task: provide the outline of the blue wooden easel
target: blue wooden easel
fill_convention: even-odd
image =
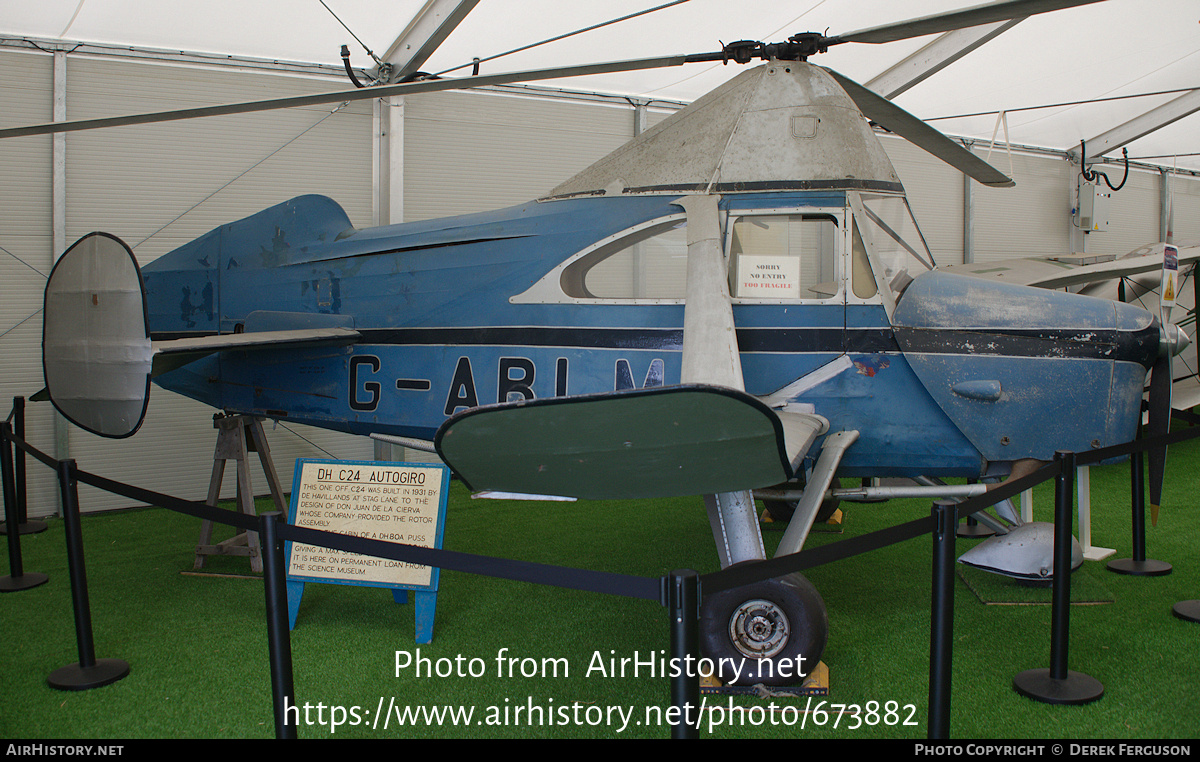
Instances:
[[[432,642],[440,573],[440,569],[434,567],[430,569],[429,583],[425,585],[387,583],[312,576],[292,572],[292,541],[284,544],[288,564],[287,589],[289,621],[289,629],[295,629],[305,584],[312,582],[386,588],[391,589],[396,604],[408,604],[410,590],[414,594],[415,640],[419,645]],[[297,459],[289,510],[289,523],[296,524],[299,500],[306,466],[334,466],[341,470],[346,467],[362,466],[392,469],[417,469],[435,473],[439,484],[434,548],[442,547],[444,523],[450,477],[449,469],[444,466],[426,463],[411,464],[386,461],[382,462]]]

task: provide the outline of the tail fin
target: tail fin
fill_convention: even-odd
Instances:
[[[253,288],[222,289],[222,282],[233,273],[271,269],[304,261],[340,236],[354,231],[349,218],[334,200],[319,195],[303,195],[268,208],[239,220],[222,225],[147,264],[144,275],[149,320],[155,334],[176,335],[203,335],[233,330],[233,320],[222,319],[236,314],[240,320],[249,313],[262,307],[261,295]]]
[[[153,355],[146,314],[145,295],[140,269],[128,245],[113,235],[97,232],[86,235],[70,247],[57,262],[47,282],[44,305],[43,366],[47,392],[56,409],[71,422],[101,436],[119,438],[131,436],[140,427],[146,412]]]

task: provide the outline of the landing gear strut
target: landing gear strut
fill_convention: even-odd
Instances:
[[[764,499],[762,502],[772,521],[785,524],[790,521],[799,502],[798,500],[772,500]],[[834,496],[823,499],[814,519],[814,523],[826,523],[838,509],[840,504],[840,499]],[[840,479],[835,477],[830,484],[830,489],[839,489],[841,485]],[[781,485],[772,489],[786,489],[789,485]]]
[[[798,682],[819,663],[827,641],[828,623],[825,606],[818,592],[802,574],[794,573],[711,594],[702,601],[700,644],[705,655],[712,659],[723,684],[754,684],[780,685]],[[723,568],[766,558],[752,495],[748,492],[706,496],[705,500]],[[776,552],[777,557],[799,552],[846,449],[856,441],[859,432],[851,430],[829,434]]]

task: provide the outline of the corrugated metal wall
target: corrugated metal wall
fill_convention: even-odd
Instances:
[[[1015,188],[990,188],[978,184],[974,185],[975,213],[975,261],[984,262],[1014,257],[1051,255],[1068,253],[1071,200],[1068,186],[1069,176],[1066,161],[1021,153],[1013,153],[1011,170],[1006,152],[995,151],[990,160],[1002,171],[1011,173],[1017,184]]]
[[[67,240],[101,228],[124,238],[143,264],[217,226],[302,193],[317,192],[336,198],[359,227],[371,220],[373,127],[370,101],[358,101],[330,116],[331,106],[70,134],[67,140]],[[634,110],[626,105],[496,93],[462,92],[409,96],[404,107],[404,217],[411,220],[497,208],[538,197],[634,135]],[[52,262],[50,137],[0,141],[0,395],[0,406],[40,388],[41,289]],[[342,80],[108,57],[67,56],[67,118],[156,110],[344,88]],[[214,439],[210,409],[155,388],[146,425],[134,439],[113,442],[71,429],[70,452],[86,470],[184,497],[202,498],[208,485]],[[1074,169],[1061,158],[1017,152],[1012,158],[1016,189],[974,188],[976,261],[1064,252],[1070,247]],[[881,138],[906,188],[929,244],[940,264],[961,262],[963,247],[963,182],[960,174],[902,140],[885,135]],[[50,54],[0,51],[0,123],[11,126],[52,119],[53,66]],[[1155,172],[1135,172],[1114,199],[1111,232],[1089,236],[1088,251],[1119,254],[1158,237],[1159,178]],[[371,458],[370,440],[283,425],[269,434],[286,488],[294,457]],[[1176,240],[1200,240],[1200,181],[1192,178],[1176,178]],[[31,513],[42,516],[55,510],[54,484],[40,466],[31,468]],[[29,407],[29,440],[53,452],[53,418],[47,405]],[[125,500],[87,489],[82,498],[87,510],[123,507]],[[664,119],[670,110],[648,111],[647,127]],[[1007,172],[1009,156],[997,151],[992,161]]]
[[[1121,190],[1113,193],[1108,231],[1101,233],[1089,234],[1087,242],[1087,252],[1098,254],[1123,255],[1142,245],[1160,240],[1160,175],[1156,172],[1137,171],[1131,170],[1127,180]],[[1104,170],[1115,185],[1121,181],[1124,170],[1120,168],[1106,167]],[[1104,191],[1110,191],[1106,185],[1100,184]]]
[[[1185,241],[1200,242],[1200,179],[1194,178],[1176,178],[1171,181],[1174,194],[1174,234],[1177,241]]]
[[[907,192],[913,211],[927,244],[937,264],[949,264],[962,261],[963,241],[963,179],[961,174],[941,161],[933,160],[925,151],[898,137],[882,135],[881,142]]]
[[[0,141],[0,359],[0,417],[7,417],[13,397],[31,395],[43,386],[40,352],[42,293],[52,262],[52,171],[52,138],[45,136]],[[43,54],[11,53],[0,54],[0,79],[4,84],[0,104],[0,120],[7,124],[26,124],[48,121],[53,115],[53,64],[51,56]],[[55,480],[50,470],[31,463],[27,468],[32,515],[44,515],[55,509]],[[43,447],[52,444],[54,433],[53,411],[48,404],[29,404],[26,409],[27,439]]]
[[[608,105],[491,94],[459,92],[409,96],[405,104],[404,179],[406,221],[494,209],[535,199],[627,141],[633,134],[632,110]]]

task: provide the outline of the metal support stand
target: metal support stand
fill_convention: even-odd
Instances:
[[[995,530],[979,522],[974,515],[968,515],[963,523],[959,524],[956,529],[956,536],[967,539],[973,539],[990,537],[996,534]],[[966,483],[971,484],[977,483],[977,479],[968,479]]]
[[[1092,545],[1091,524],[1090,478],[1090,466],[1079,466],[1076,473],[1077,485],[1077,495],[1078,537],[1084,560],[1099,561],[1115,555],[1115,549]]]
[[[286,585],[286,565],[283,542],[278,538],[278,524],[283,514],[276,512],[267,512],[258,518],[261,543],[265,558],[264,585],[267,621],[269,657],[275,726],[277,739],[296,739],[299,716],[294,723],[288,724],[288,706],[295,707],[295,697],[288,620],[288,609]]]
[[[26,464],[24,450],[20,450],[15,459],[15,477],[16,517],[19,534],[30,534],[39,533],[46,530],[48,525],[44,521],[34,520],[29,520],[27,515]],[[13,432],[18,440],[25,441],[25,398],[16,396],[13,401]],[[10,531],[7,520],[4,524],[0,524],[0,533],[7,535]]]
[[[931,612],[928,739],[949,739],[951,696],[954,593],[953,571],[955,556],[955,540],[958,521],[956,503],[948,500],[940,500],[933,503],[932,514],[934,525]]]
[[[1023,695],[1045,703],[1060,704],[1085,704],[1102,698],[1104,691],[1103,684],[1086,674],[1067,669],[1069,638],[1070,580],[1072,556],[1072,506],[1074,493],[1075,453],[1059,451],[1054,455],[1060,466],[1060,474],[1056,477],[1051,642],[1051,665],[1049,669],[1032,669],[1019,673],[1013,680],[1014,690]]]
[[[958,526],[956,530],[956,535],[965,539],[973,539],[990,537],[996,534],[994,530],[982,524],[973,516],[967,516],[965,521]]]
[[[219,499],[226,461],[233,460],[237,462],[237,505],[240,512],[252,517],[256,516],[248,456],[252,452],[257,452],[277,510],[286,514],[286,507],[277,475],[261,423],[261,419],[245,415],[215,416],[213,426],[219,430],[214,456],[214,465],[206,504],[215,507]],[[262,572],[260,541],[257,532],[243,532],[220,543],[212,544],[213,521],[203,520],[193,569],[202,569],[207,555],[228,555],[249,556],[253,572]]]
[[[81,525],[78,504],[78,491],[75,460],[68,460],[57,463],[67,544],[68,562],[75,622],[79,662],[59,668],[49,675],[47,682],[50,687],[62,690],[85,690],[110,684],[128,676],[130,665],[121,659],[96,659],[95,654],[82,541]]]
[[[1107,564],[1108,570],[1121,574],[1144,576],[1159,576],[1171,573],[1173,567],[1167,562],[1146,559],[1145,550],[1145,502],[1143,452],[1138,450],[1130,455],[1131,473],[1132,539],[1133,558],[1129,559],[1114,559]]]
[[[699,643],[700,583],[698,574],[691,570],[674,570],[667,577],[667,603],[670,619],[671,658],[676,666],[697,664],[700,656]],[[694,739],[699,737],[697,714],[700,704],[699,674],[689,674],[686,667],[681,667],[678,674],[671,678],[671,702],[676,717],[671,723],[671,739]]]
[[[13,592],[37,587],[48,581],[48,576],[40,573],[24,573],[18,522],[17,496],[13,464],[12,427],[10,423],[4,421],[0,426],[0,469],[3,481],[3,499],[5,507],[10,565],[10,576],[0,578],[0,592]]]

